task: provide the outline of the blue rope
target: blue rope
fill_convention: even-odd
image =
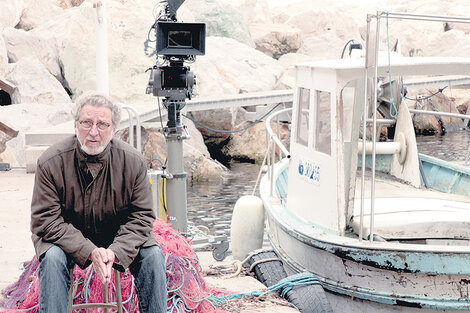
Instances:
[[[125,308],[124,304],[127,304],[131,299],[132,301],[134,289],[135,284],[134,286],[134,278],[131,274],[131,282],[132,280],[131,288],[131,292],[127,300],[123,301],[122,304],[122,308],[126,311],[124,312],[128,312],[129,311]],[[114,285],[114,289],[116,290],[115,287]]]
[[[255,291],[249,293],[231,294],[224,296],[219,296],[211,298],[211,302],[220,307],[226,302],[230,300],[237,299],[246,296],[253,296],[258,297],[268,292],[271,293],[281,290],[281,296],[285,297],[287,293],[295,287],[300,286],[313,285],[322,283],[312,274],[306,274],[293,277],[282,281],[269,287],[265,290],[261,290]]]
[[[391,105],[389,110],[390,114],[392,117],[396,117],[398,112],[396,106],[394,102],[392,86],[391,70],[390,49],[389,28],[389,12],[387,11],[386,19],[387,39],[388,62],[389,83],[390,89],[390,99]],[[394,112],[393,114],[392,109],[393,107]],[[378,39],[379,38],[375,39],[378,40]]]

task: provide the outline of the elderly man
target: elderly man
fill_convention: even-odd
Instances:
[[[75,136],[70,137],[50,147],[38,160],[31,209],[31,224],[32,238],[40,264],[39,271],[39,313],[58,313],[67,311],[68,291],[71,281],[70,270],[75,263],[84,269],[91,263],[99,279],[105,284],[109,283],[113,266],[122,270],[128,267],[135,278],[135,285],[138,296],[140,312],[145,313],[166,312],[166,289],[165,260],[152,232],[155,217],[152,208],[152,197],[145,163],[140,153],[130,146],[114,137],[116,126],[120,119],[120,108],[106,97],[98,94],[87,94],[76,101],[75,120]]]

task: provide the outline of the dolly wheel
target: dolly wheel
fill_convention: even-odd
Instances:
[[[226,256],[226,252],[228,251],[229,245],[228,241],[222,241],[222,242],[215,244],[213,244],[214,249],[212,251],[212,255],[215,260],[220,262],[224,260]]]

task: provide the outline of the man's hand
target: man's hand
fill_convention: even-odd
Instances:
[[[112,250],[103,248],[95,248],[90,255],[89,258],[92,262],[94,269],[103,284],[107,284],[111,282],[112,265],[113,265],[115,258],[114,252]]]

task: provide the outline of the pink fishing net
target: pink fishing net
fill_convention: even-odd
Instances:
[[[206,313],[222,313],[227,311],[219,309],[220,303],[216,300],[224,297],[229,292],[213,289],[206,284],[202,275],[197,256],[191,248],[191,242],[185,238],[166,223],[158,219],[154,223],[154,234],[166,258],[167,290],[168,290],[167,305],[168,312],[175,313],[183,312]],[[0,300],[0,312],[9,313],[29,312],[34,313],[38,312],[38,261],[35,256],[31,261],[24,264],[24,271],[18,280],[1,292],[2,296]],[[74,303],[85,303],[102,302],[102,284],[91,267],[83,270],[76,265],[73,272],[73,282],[78,285],[74,298]],[[127,269],[121,276],[121,286],[124,311],[130,313],[139,312],[137,298],[133,283],[133,277]],[[108,285],[111,301],[115,301],[114,294],[114,276],[113,283]],[[87,312],[98,312],[98,309],[91,309]]]

